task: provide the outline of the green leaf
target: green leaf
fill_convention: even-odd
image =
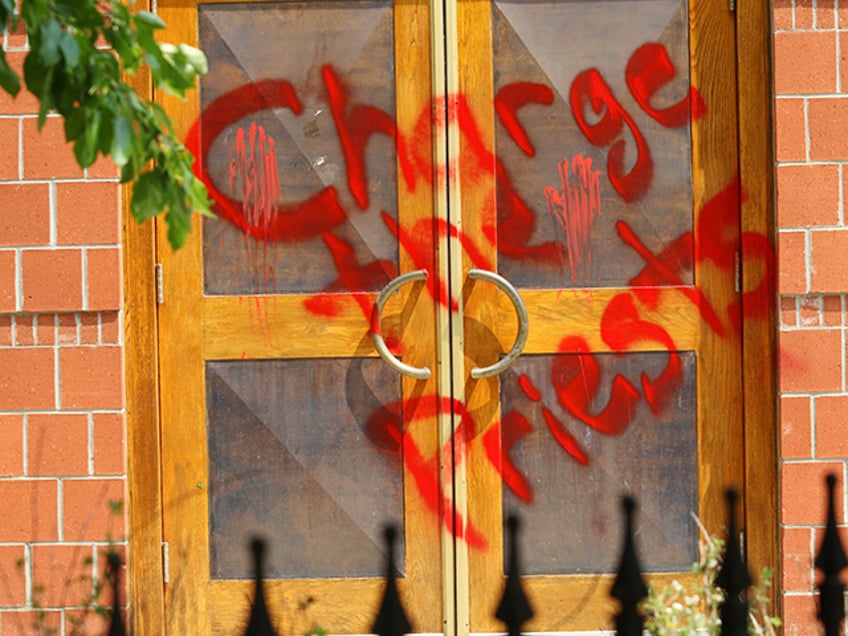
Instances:
[[[66,31],[61,35],[58,44],[65,62],[67,68],[72,69],[76,67],[80,60],[80,49],[75,37],[70,32]]]
[[[0,50],[0,88],[1,88],[12,96],[17,96],[20,90],[21,85],[19,76],[9,66],[4,53]]]
[[[66,141],[71,142],[76,140],[83,132],[86,122],[86,115],[85,111],[82,107],[78,107],[65,118],[64,126]]]
[[[78,164],[84,168],[90,166],[96,158],[97,154],[97,145],[100,126],[101,115],[99,111],[95,109],[91,111],[89,119],[83,133],[77,140],[74,146],[74,153]]]
[[[62,27],[59,21],[54,18],[48,18],[39,27],[37,41],[34,48],[45,65],[52,66],[58,64],[61,59],[59,48],[59,42],[62,36]]]
[[[166,23],[158,16],[152,13],[144,11],[140,11],[135,14],[135,21],[147,26],[152,29],[163,29],[166,27]]]
[[[149,171],[140,175],[134,184],[131,202],[131,212],[136,222],[142,222],[159,214],[165,206],[165,185],[158,171]]]
[[[133,152],[133,131],[131,123],[119,112],[114,118],[110,153],[115,163],[119,166],[124,166],[129,160]]]

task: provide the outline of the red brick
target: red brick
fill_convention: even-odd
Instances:
[[[14,251],[10,250],[0,250],[0,312],[14,312],[16,309],[17,296],[16,285],[16,256]]]
[[[15,317],[15,344],[18,346],[31,346],[35,344],[34,321],[34,315],[22,315]]]
[[[814,462],[784,463],[781,468],[781,523],[787,525],[801,525],[824,524],[826,516],[826,495],[825,476],[829,473],[836,473],[839,481],[837,486],[836,507],[837,522],[841,523],[844,519],[843,503],[844,495],[843,464],[835,462]]]
[[[77,609],[69,609],[64,612],[65,616],[66,634],[91,634],[95,635],[100,634],[108,634],[109,628],[109,614],[99,614],[96,609],[81,610]],[[100,602],[111,604],[111,588],[103,587]],[[126,619],[124,625],[129,624]]]
[[[803,99],[783,98],[775,100],[775,123],[776,159],[781,162],[794,161],[805,161],[807,152],[806,131],[806,124]]]
[[[119,310],[122,306],[122,277],[120,248],[100,248],[86,250],[87,260],[88,310]]]
[[[821,29],[832,29],[836,28],[836,13],[835,0],[817,0],[816,17],[816,28]]]
[[[30,414],[28,418],[27,439],[27,450],[29,474],[35,476],[44,476],[48,475],[63,476],[84,475],[88,474],[88,416],[84,414],[51,413],[47,414]]]
[[[25,311],[63,311],[82,309],[82,254],[80,249],[64,249],[48,250],[35,249],[22,251],[23,307]]]
[[[799,316],[800,326],[805,327],[821,326],[821,297],[816,296],[812,297],[802,297],[799,308]]]
[[[83,170],[79,167],[73,154],[73,146],[65,141],[63,121],[60,117],[49,117],[41,130],[38,130],[37,118],[26,118],[23,122],[24,178],[30,179],[83,178]]]
[[[120,475],[126,473],[125,422],[122,413],[94,413],[93,418],[93,431],[94,471],[96,475]]]
[[[0,627],[3,636],[32,636],[36,634],[59,634],[61,627],[61,612],[45,610],[25,610],[23,611],[3,611],[0,615]]]
[[[801,397],[793,397],[781,396],[780,401],[780,428],[781,432],[780,445],[780,454],[782,459],[807,459],[812,458],[812,434],[810,398],[805,396]]]
[[[26,29],[25,25],[22,21],[13,29],[10,24],[7,27],[6,38],[7,48],[23,48],[27,45]]]
[[[14,348],[12,349],[0,349],[0,409],[9,411],[20,410],[51,409],[55,407],[54,372],[54,353],[51,349],[37,348]]]
[[[99,344],[99,318],[97,313],[82,313],[79,315],[80,335],[80,344],[87,345],[94,345]]]
[[[70,479],[64,481],[63,492],[64,532],[65,541],[92,541],[123,540],[125,533],[125,518],[123,510],[126,499],[124,479]],[[118,511],[115,506],[121,506]]]
[[[789,636],[821,636],[821,629],[816,620],[817,597],[812,595],[796,595],[784,595],[782,600],[783,612],[783,633]]]
[[[835,165],[814,165],[796,166],[778,166],[777,171],[777,197],[778,227],[783,228],[800,228],[812,226],[835,226],[839,220],[839,194],[840,182],[839,167]]]
[[[822,302],[823,309],[824,323],[827,326],[838,326],[842,324],[843,315],[842,308],[842,300],[840,296],[824,296]]]
[[[835,97],[831,98],[814,98],[809,100],[808,113],[810,148],[810,159],[814,161],[843,160],[848,156],[848,127],[844,126],[848,118],[848,99],[844,98]]]
[[[774,68],[775,90],[777,95],[794,94],[812,94],[835,93],[837,68],[836,63],[836,31],[824,31],[822,32],[779,32],[774,34]]]
[[[792,0],[773,0],[773,27],[775,31],[784,30],[789,30],[793,28],[793,13]]]
[[[0,91],[0,115],[4,115],[33,114],[38,112],[39,106],[37,99],[23,86],[18,95],[14,98],[9,95],[4,91]],[[25,53],[8,51],[6,54],[6,58],[11,68],[21,76]]]
[[[3,522],[0,526],[0,542],[54,541],[58,539],[58,505],[57,484],[56,480],[0,480],[0,518]]]
[[[848,27],[848,10],[843,3],[841,7],[839,7],[837,12],[838,26],[842,28]]]
[[[782,294],[801,294],[807,292],[806,237],[805,232],[797,231],[779,231],[778,236],[778,246],[777,250],[779,271],[778,292]]]
[[[76,314],[58,314],[58,344],[79,344],[80,340],[78,322]]]
[[[834,292],[839,293],[848,291],[848,270],[845,266],[845,257],[848,252],[848,229],[840,230],[820,230],[811,232],[811,291],[818,292]]]
[[[23,476],[23,419],[20,414],[0,415],[0,476]]]
[[[92,567],[95,556],[94,547],[89,545],[67,545],[35,545],[32,549],[32,562],[33,600],[41,606],[46,608],[84,605],[90,600],[94,589]],[[35,586],[40,588],[36,594]]]
[[[812,592],[813,588],[813,530],[809,528],[784,528],[781,533],[781,552],[783,556],[782,589],[786,591],[801,592]]]
[[[119,344],[121,340],[121,329],[120,314],[117,312],[103,312],[101,315],[101,342],[105,344]]]
[[[3,213],[0,217],[0,245],[15,246],[41,245],[49,242],[50,230],[49,190],[47,184],[36,184],[2,183],[0,187],[0,201],[3,201]]]
[[[796,297],[792,296],[780,298],[780,321],[782,326],[795,327],[798,325],[798,314],[796,304]]]
[[[25,554],[23,545],[11,545],[9,546],[0,546],[0,606],[7,606],[26,605],[26,576],[24,564]]]
[[[115,554],[119,557],[121,565],[119,570],[119,574],[122,585],[119,592],[120,596],[121,604],[125,605],[128,598],[129,588],[128,583],[129,579],[128,572],[127,544],[123,543],[113,543],[109,545],[97,545],[97,551],[98,571],[105,575],[109,570],[109,565],[108,561],[110,554]],[[111,590],[107,599],[111,604]]]
[[[119,206],[119,188],[116,182],[68,182],[57,184],[57,243],[62,244],[87,245],[104,244],[117,244],[119,240],[120,211]]]
[[[63,409],[119,409],[123,407],[123,384],[122,349],[117,346],[86,346],[60,349],[61,404]]]
[[[0,346],[12,346],[12,317],[7,315],[6,316],[0,315]]]
[[[839,329],[803,329],[795,331],[783,331],[779,333],[780,389],[782,393],[832,392],[842,391],[842,368],[843,362],[842,337]]]
[[[111,158],[105,158],[99,155],[97,159],[87,170],[87,175],[89,178],[96,179],[106,178],[117,179],[120,175],[120,171],[114,163]]]
[[[3,141],[3,151],[0,155],[0,179],[7,180],[14,180],[19,178],[19,129],[20,123],[18,119],[0,119],[0,137]]]
[[[843,458],[848,457],[848,423],[845,418],[848,408],[848,395],[839,395],[835,396],[820,396],[815,398],[815,409],[816,417],[815,424],[816,436],[815,440],[816,458]]]
[[[813,0],[795,0],[795,29],[811,29],[814,25]]]
[[[37,325],[38,329],[37,334],[38,345],[51,345],[56,343],[56,337],[55,314],[43,314],[38,316],[38,321]]]

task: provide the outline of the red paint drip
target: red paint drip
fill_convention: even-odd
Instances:
[[[566,236],[572,284],[581,283],[585,284],[592,281],[592,259],[590,241],[590,233],[595,217],[599,216],[601,211],[600,184],[600,170],[592,170],[592,159],[578,154],[570,162],[563,158],[558,165],[561,190],[545,186],[544,191],[548,211],[556,217]],[[571,183],[572,174],[575,178],[575,183]]]

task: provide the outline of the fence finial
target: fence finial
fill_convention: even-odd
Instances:
[[[738,498],[738,492],[732,488],[727,490],[726,497],[728,512],[728,533],[722,565],[716,579],[716,585],[724,591],[725,597],[720,609],[721,627],[721,636],[748,636],[748,604],[744,596],[745,589],[751,584],[751,578],[743,558],[738,536],[736,516],[736,502]]]
[[[113,604],[109,627],[108,636],[126,636],[127,632],[120,609],[120,572],[122,561],[119,555],[114,552],[110,552],[107,557],[108,570],[112,588],[113,596]]]
[[[507,577],[502,598],[494,616],[506,624],[509,636],[520,636],[522,625],[533,616],[533,610],[528,600],[522,585],[520,575],[520,563],[517,536],[520,523],[518,517],[514,514],[508,516],[507,523],[508,541],[509,551]]]
[[[277,636],[268,611],[264,588],[264,577],[263,570],[265,551],[265,541],[260,538],[254,538],[250,544],[254,565],[254,599],[248,624],[243,636]]]
[[[825,531],[815,563],[815,567],[823,572],[824,578],[818,587],[820,592],[818,617],[824,626],[826,636],[838,636],[841,632],[840,626],[845,616],[843,601],[843,595],[845,588],[839,577],[839,572],[848,565],[848,561],[837,530],[835,507],[835,494],[836,476],[830,473],[826,478],[826,484],[828,489],[827,498],[827,518]]]
[[[402,605],[397,587],[395,556],[395,549],[394,545],[397,538],[397,530],[395,526],[390,525],[385,528],[384,534],[387,549],[386,568],[386,586],[381,605],[372,627],[372,633],[382,636],[402,636],[412,631],[412,626]]]
[[[617,636],[641,636],[643,632],[644,618],[638,608],[639,602],[649,594],[641,573],[640,565],[635,544],[633,523],[637,501],[632,496],[625,496],[622,501],[625,519],[625,536],[617,575],[609,594],[620,601],[621,607],[620,611],[615,618]]]

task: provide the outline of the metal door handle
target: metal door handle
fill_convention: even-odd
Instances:
[[[425,380],[431,377],[431,369],[424,367],[414,367],[401,361],[390,352],[380,332],[381,316],[383,307],[392,293],[405,284],[410,282],[428,279],[428,270],[421,269],[402,274],[388,283],[378,296],[373,310],[371,336],[376,350],[386,363],[394,370],[401,374],[410,376],[417,379]]]
[[[492,283],[505,293],[512,302],[518,319],[518,332],[514,344],[508,353],[500,360],[494,364],[486,367],[474,367],[470,373],[472,378],[477,379],[495,376],[504,372],[522,352],[527,340],[529,328],[529,319],[526,306],[514,286],[501,276],[491,271],[478,269],[471,269],[468,273],[469,278],[476,280],[482,280]]]

